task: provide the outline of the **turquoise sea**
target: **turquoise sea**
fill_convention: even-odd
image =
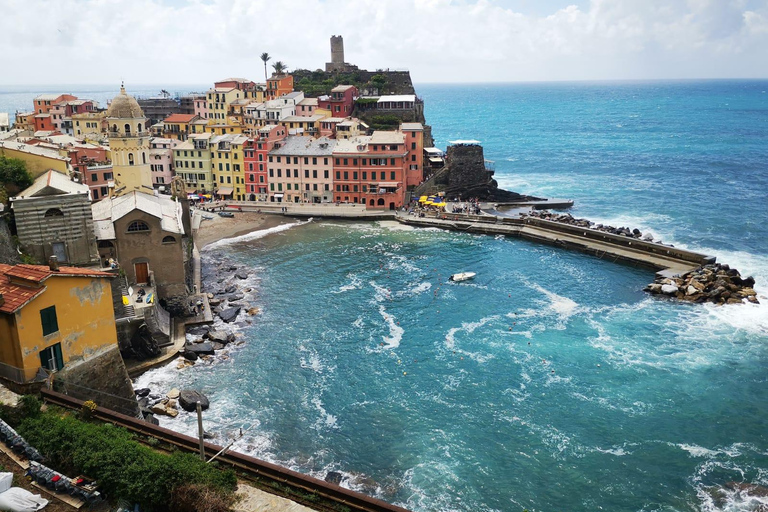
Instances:
[[[574,215],[617,226],[637,227],[675,245],[709,253],[755,278],[764,304],[723,307],[659,301],[641,292],[652,272],[517,239],[401,227],[393,223],[301,222],[215,244],[203,251],[205,280],[215,285],[218,266],[243,265],[252,273],[241,285],[254,288],[247,300],[262,310],[256,317],[242,317],[236,329],[244,344],[227,348],[225,356],[179,371],[174,363],[141,376],[136,384],[162,393],[174,387],[197,387],[212,399],[203,421],[222,445],[242,427],[245,432],[235,449],[322,478],[331,470],[344,474],[344,485],[417,511],[754,511],[768,502],[734,490],[734,483],[768,484],[768,80],[418,86],[438,147],[455,138],[481,140],[502,187],[528,194],[575,199]],[[177,419],[162,419],[163,426],[195,434],[195,417],[182,413]],[[460,271],[478,272],[474,282],[448,283],[448,275]]]

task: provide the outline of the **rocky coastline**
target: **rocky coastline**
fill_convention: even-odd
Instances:
[[[597,224],[587,219],[581,218],[575,218],[571,215],[567,213],[562,214],[558,213],[554,213],[547,210],[533,210],[529,213],[525,214],[521,214],[521,217],[532,217],[554,222],[557,222],[574,226],[587,228],[612,234],[637,239],[662,245],[674,246],[670,244],[665,244],[660,240],[654,240],[654,237],[649,233],[644,233],[637,228],[619,227]]]
[[[260,312],[259,308],[252,306],[251,302],[255,297],[255,289],[247,282],[252,273],[244,267],[226,263],[221,263],[211,269],[206,277],[208,302],[214,317],[214,324],[187,326],[185,335],[186,339],[184,346],[179,351],[175,366],[180,370],[200,364],[213,362],[215,358],[227,360],[231,350],[244,344],[241,333],[237,330],[252,323],[252,317]],[[199,400],[204,411],[210,404],[209,398],[200,391],[192,389],[172,389],[166,392],[144,388],[135,390],[141,412],[145,420],[158,425],[157,416],[177,417],[181,409],[193,413]]]

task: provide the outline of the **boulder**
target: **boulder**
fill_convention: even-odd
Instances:
[[[247,279],[249,274],[248,273],[247,271],[239,271],[235,273],[235,277],[236,277],[239,279],[243,280]]]
[[[696,294],[700,291],[697,288],[690,284],[686,287],[685,293],[687,296],[691,296]]]
[[[153,414],[159,414],[163,415],[166,414],[166,405],[161,402],[150,407],[150,411],[151,410]]]
[[[224,289],[224,293],[226,294],[230,294],[236,292],[237,290],[237,286],[233,285],[229,285]]]
[[[230,302],[239,301],[237,300],[242,300],[245,296],[244,294],[239,292],[234,292],[236,293],[230,293],[221,297],[221,298],[225,299]]]
[[[208,340],[212,342],[216,342],[225,344],[229,342],[230,334],[224,331],[220,330],[216,330],[214,331],[210,331],[207,336]]]
[[[198,359],[198,355],[193,351],[189,350],[180,350],[180,355],[189,361],[195,361]]]
[[[223,349],[226,345],[223,344],[218,342],[212,342],[211,344],[214,350],[214,351]]]
[[[140,409],[148,409],[149,407],[149,399],[145,397],[138,399],[138,405]]]
[[[177,417],[179,413],[177,409],[173,408],[166,408],[165,413],[168,416],[173,418]]]
[[[213,355],[214,351],[213,346],[209,343],[201,343],[197,344],[189,344],[185,346],[185,352],[191,352],[195,353],[198,357],[202,355]]]
[[[661,292],[668,295],[673,295],[677,293],[678,292],[678,288],[676,285],[672,284],[663,284],[661,287]]]
[[[186,329],[186,333],[191,335],[204,337],[208,332],[211,328],[207,326],[195,326]]]
[[[240,311],[241,307],[235,307],[231,308],[227,308],[219,313],[219,317],[225,322],[231,322],[235,320]]]
[[[149,423],[154,425],[159,426],[159,420],[151,413],[144,415],[144,420]]]
[[[192,412],[196,410],[196,404],[199,400],[202,410],[208,409],[209,405],[209,401],[207,397],[198,391],[192,390],[181,390],[179,397],[179,404],[184,411]]]
[[[209,305],[212,307],[218,306],[222,302],[221,299],[217,298],[213,298],[209,299]]]
[[[140,388],[134,390],[136,396],[143,398],[148,396],[150,392],[150,388]]]
[[[172,399],[178,399],[178,398],[180,394],[180,390],[177,388],[173,388],[166,394],[167,398]]]
[[[337,485],[340,485],[344,477],[341,473],[334,471],[329,471],[326,476],[324,480],[329,483]]]
[[[259,313],[260,311],[258,307],[252,307],[247,310],[248,315],[255,315]]]

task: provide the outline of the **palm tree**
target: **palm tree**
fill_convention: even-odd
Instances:
[[[271,61],[271,56],[266,52],[265,52],[261,54],[260,58],[263,62],[264,63],[265,75],[265,82],[267,79],[267,63],[270,59]]]
[[[285,74],[283,73],[287,71],[287,66],[281,61],[276,61],[272,66],[274,70],[276,75],[280,75]]]

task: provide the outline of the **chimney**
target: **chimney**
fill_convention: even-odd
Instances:
[[[49,269],[52,271],[59,271],[58,259],[57,256],[53,255],[49,257]]]

